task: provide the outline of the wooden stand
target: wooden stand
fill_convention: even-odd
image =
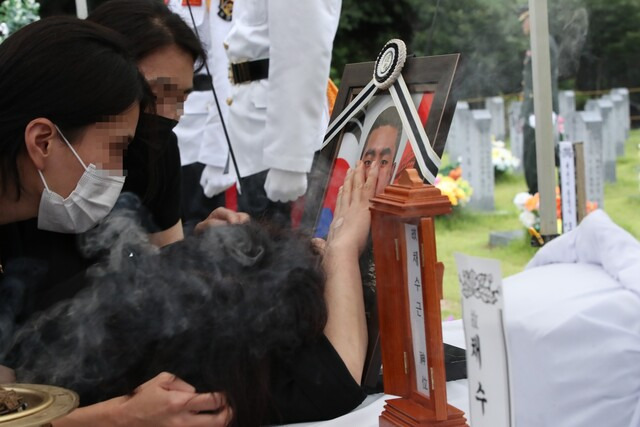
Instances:
[[[377,293],[385,393],[399,396],[401,398],[388,400],[379,422],[381,426],[467,426],[463,411],[447,404],[440,302],[442,298],[442,281],[444,266],[437,261],[434,221],[435,216],[451,212],[450,200],[433,186],[424,184],[415,170],[405,170],[397,185],[388,186],[383,193],[372,199],[372,230],[377,282]],[[419,333],[426,340],[424,348],[413,348]],[[411,296],[416,302],[414,307],[410,306],[410,291],[419,293]],[[413,260],[417,264],[413,272],[408,271]],[[407,230],[411,230],[411,243],[407,235]],[[412,246],[416,248],[411,254],[407,253]],[[419,387],[421,376],[423,388]],[[415,289],[410,285],[415,281]]]

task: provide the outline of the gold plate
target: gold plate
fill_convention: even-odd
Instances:
[[[12,390],[16,392],[21,396],[28,406],[24,411],[16,412],[0,416],[0,427],[33,427],[45,425],[55,419],[63,416],[69,413],[77,407],[79,402],[78,396],[75,392],[62,388],[48,385],[26,384],[0,384],[0,386],[7,390]]]

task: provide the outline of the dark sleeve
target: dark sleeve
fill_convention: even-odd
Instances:
[[[134,140],[127,151],[125,157],[125,167],[127,175],[123,191],[134,193],[138,196],[149,213],[153,224],[145,225],[149,232],[157,232],[166,230],[176,224],[181,216],[181,189],[180,158],[178,144],[176,135],[172,131],[165,144],[157,148],[147,146],[144,142]]]
[[[269,413],[269,423],[291,423],[307,421],[318,421],[330,419],[346,414],[359,405],[364,399],[366,395],[352,377],[344,363],[326,337],[322,336],[318,341],[299,350],[289,363],[281,363],[275,364],[272,371],[270,388],[272,404]]]

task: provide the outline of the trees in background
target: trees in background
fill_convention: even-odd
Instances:
[[[411,53],[419,55],[431,55],[462,52],[461,77],[458,95],[462,98],[482,97],[517,92],[521,89],[523,55],[528,47],[528,38],[524,36],[517,18],[519,6],[527,2],[512,0],[441,0],[432,32],[431,27],[438,0],[381,0],[370,2],[343,0],[343,10],[335,45],[332,75],[339,78],[346,63],[373,60],[382,46],[388,39],[396,37],[405,40]],[[604,89],[617,86],[640,87],[640,2],[635,0],[550,0],[548,4],[550,30],[560,49],[560,74],[564,87],[580,90]]]

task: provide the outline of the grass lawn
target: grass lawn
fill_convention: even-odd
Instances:
[[[460,294],[453,252],[460,252],[471,255],[501,260],[503,277],[520,272],[538,249],[530,247],[528,234],[522,241],[516,241],[507,247],[489,248],[489,232],[524,229],[518,218],[519,212],[513,203],[513,197],[519,192],[527,191],[523,175],[508,175],[499,178],[495,184],[495,211],[491,213],[480,213],[465,209],[459,210],[446,217],[438,218],[436,224],[436,233],[438,257],[445,265],[444,286],[444,299],[442,303],[443,318],[461,317]],[[617,161],[617,183],[605,185],[605,210],[616,223],[640,240],[640,130],[633,130],[626,143],[625,156]]]

